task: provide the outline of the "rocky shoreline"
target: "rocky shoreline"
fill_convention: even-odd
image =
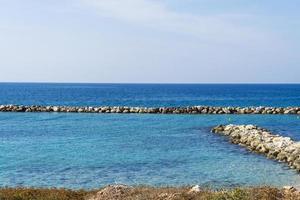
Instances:
[[[0,112],[58,112],[93,113],[138,113],[161,114],[289,114],[300,115],[300,107],[262,107],[264,106],[256,107],[225,107],[203,106],[176,107],[138,107],[116,106],[103,106],[95,107],[87,106],[83,107],[77,106],[52,106],[30,105],[0,105]]]
[[[213,128],[212,132],[229,137],[232,143],[240,145],[245,147],[249,149],[250,151],[259,153],[264,155],[271,159],[278,160],[278,161],[287,163],[291,168],[296,169],[300,172],[300,142],[294,142],[291,138],[287,137],[279,136],[281,135],[274,134],[265,129],[252,125],[220,125]]]

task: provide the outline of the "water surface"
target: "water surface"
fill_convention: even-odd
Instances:
[[[240,116],[232,115],[174,115],[118,114],[50,113],[0,113],[0,186],[20,186],[86,188],[95,188],[109,184],[120,183],[133,185],[142,184],[161,186],[171,185],[176,186],[197,184],[216,187],[225,187],[266,184],[276,186],[299,184],[299,176],[294,170],[290,170],[285,164],[266,159],[265,157],[250,153],[246,150],[238,146],[230,144],[226,138],[210,133],[210,128],[221,123],[249,124],[257,124],[284,135],[290,136],[294,139],[300,140],[300,120],[297,116],[247,115]]]
[[[46,105],[82,105],[95,106],[100,105],[123,106],[188,106],[199,105],[222,106],[300,106],[300,84],[207,84],[68,84],[28,83],[0,83],[0,104]]]

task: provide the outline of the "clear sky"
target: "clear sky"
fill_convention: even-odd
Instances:
[[[0,82],[90,82],[197,83],[281,82],[285,83],[300,82],[300,0],[152,0],[0,0]]]

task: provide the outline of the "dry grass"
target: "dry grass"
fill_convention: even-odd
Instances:
[[[230,190],[221,190],[217,191],[205,190],[198,192],[190,192],[190,188],[186,187],[180,188],[166,188],[140,187],[115,188],[115,186],[111,186],[97,191],[88,191],[80,190],[76,191],[63,189],[44,189],[22,188],[4,188],[0,189],[0,200],[282,200],[300,200],[300,196],[298,192],[290,192],[279,189],[267,187],[255,188],[244,188],[242,189],[238,188]]]
[[[93,191],[88,191],[80,190],[76,191],[64,189],[46,189],[26,188],[4,188],[0,189],[0,200],[84,200],[89,195],[95,194],[95,192]]]

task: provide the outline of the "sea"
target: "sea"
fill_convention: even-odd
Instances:
[[[211,128],[220,124],[253,124],[261,126],[279,134],[290,137],[295,140],[300,140],[300,117],[296,115],[187,115],[149,114],[119,114],[81,113],[7,113],[1,112],[0,117],[0,187],[52,187],[76,189],[94,189],[110,184],[147,185],[152,186],[176,186],[199,185],[210,188],[227,188],[241,186],[257,186],[266,185],[278,187],[286,185],[300,185],[300,176],[295,170],[291,169],[285,164],[270,160],[261,155],[255,154],[237,145],[231,144],[226,137],[210,133]],[[142,106],[147,107],[170,106],[193,106],[198,105],[221,106],[278,106],[282,107],[295,106],[300,106],[300,84],[90,84],[68,83],[0,83],[0,104],[37,105],[96,106]]]

